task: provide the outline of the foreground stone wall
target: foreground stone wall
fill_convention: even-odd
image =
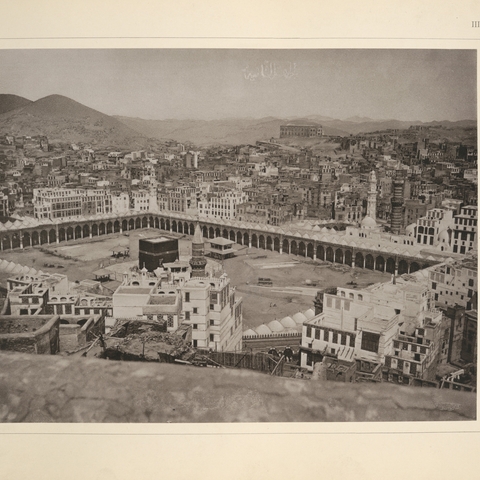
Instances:
[[[0,324],[7,325],[11,324],[20,326],[20,331],[25,329],[30,330],[25,333],[0,333],[0,350],[8,350],[26,353],[49,354],[56,354],[59,350],[59,334],[60,318],[57,316],[40,315],[38,316],[0,316]],[[8,330],[4,329],[4,331],[17,331],[10,326]],[[31,320],[32,325],[28,325]]]
[[[83,328],[79,325],[71,325],[61,324],[59,329],[60,341],[60,351],[63,352],[74,351],[85,344],[84,337],[80,337],[80,330]],[[80,343],[79,338],[81,338],[81,342]]]
[[[262,422],[425,421],[472,420],[476,418],[476,394],[430,388],[405,387],[386,384],[319,382],[273,377],[245,370],[199,368],[175,365],[109,361],[105,360],[2,352],[0,358],[0,421],[5,422]]]
[[[0,350],[8,350],[34,354],[36,353],[36,340],[34,335],[26,334],[17,334],[15,335],[9,334],[5,335],[0,335]]]

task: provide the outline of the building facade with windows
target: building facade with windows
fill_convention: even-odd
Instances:
[[[196,209],[197,205],[197,189],[193,187],[184,186],[180,186],[166,192],[167,203],[165,209],[174,212],[192,213]]]
[[[477,233],[478,211],[478,207],[473,205],[468,205],[461,208],[460,214],[454,216],[454,222],[453,247],[453,252],[456,253],[464,254],[475,248],[476,250],[477,242]]]
[[[406,283],[395,283],[377,284],[362,290],[338,288],[335,294],[325,292],[316,303],[316,317],[304,322],[301,347],[301,366],[312,372],[316,363],[322,362],[325,357],[333,358],[340,362],[355,362],[385,369],[390,374],[402,379],[401,383],[409,383],[411,378],[431,379],[435,374],[435,369],[439,359],[441,339],[442,312],[434,307],[427,286],[422,283],[414,284]]]
[[[467,310],[477,310],[477,294],[478,290],[477,275],[477,255],[469,255],[462,259],[449,264],[445,263],[429,268],[429,276],[430,288],[434,296],[434,300],[438,306],[443,307],[453,306],[457,305],[463,307]]]
[[[244,191],[222,189],[208,194],[198,202],[198,211],[201,216],[209,218],[226,219],[234,219],[236,216],[237,205],[241,204],[247,201],[247,195]]]
[[[242,326],[243,322],[242,299],[235,296],[235,288],[230,286],[230,279],[224,274],[220,277],[207,277],[203,278],[197,277],[188,280],[182,288],[184,319],[184,323],[192,325],[192,347],[210,349],[217,351],[238,351],[242,349]]]
[[[143,211],[154,212],[158,211],[157,200],[157,195],[155,191],[151,190],[143,190],[133,191],[130,194],[130,208],[135,211]]]
[[[280,125],[280,138],[291,137],[291,136],[302,137],[315,137],[323,135],[323,129],[321,125],[313,124],[298,125],[290,124],[285,125]]]
[[[0,217],[8,217],[9,213],[10,213],[9,204],[9,200],[8,195],[7,195],[2,192],[0,192]]]
[[[117,320],[130,319],[134,319],[166,323],[167,331],[175,331],[181,323],[181,314],[182,310],[181,297],[178,285],[172,281],[165,275],[161,279],[150,273],[145,269],[143,269],[138,273],[133,272],[124,274],[123,282],[114,293],[112,297],[112,303],[113,317]]]
[[[33,190],[33,196],[34,216],[38,219],[51,219],[49,220],[75,218],[84,215],[111,214],[116,212],[113,211],[112,195],[109,191],[92,189],[74,189],[42,188]]]
[[[406,230],[406,234],[414,238],[417,244],[431,246],[442,251],[452,251],[452,242],[454,221],[453,220],[453,210],[434,208],[427,211],[425,216],[418,219],[416,223],[408,226]]]
[[[118,320],[127,319],[135,319],[166,324],[166,331],[175,332],[181,324],[191,326],[193,347],[221,351],[238,351],[242,349],[243,314],[242,309],[242,298],[236,295],[235,288],[230,285],[230,279],[225,273],[218,277],[206,274],[203,241],[200,229],[197,224],[192,244],[192,257],[189,270],[186,263],[178,262],[180,268],[176,269],[177,262],[170,263],[152,273],[143,268],[140,272],[129,272],[124,275],[123,282],[114,293],[112,299],[113,317]]]

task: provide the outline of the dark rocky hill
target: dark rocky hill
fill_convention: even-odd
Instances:
[[[32,101],[20,96],[15,95],[11,94],[0,94],[0,115],[7,112],[20,108],[21,108],[33,102]]]
[[[148,140],[145,136],[131,129],[116,119],[61,95],[50,95],[16,109],[0,114],[0,132],[16,135],[47,135],[50,141],[88,143],[101,146],[113,146],[129,148],[141,148],[147,144]]]

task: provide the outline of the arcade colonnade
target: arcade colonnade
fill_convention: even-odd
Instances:
[[[223,237],[245,246],[295,255],[315,260],[319,260],[378,271],[398,274],[411,273],[437,263],[438,261],[422,259],[373,250],[328,242],[293,235],[286,235],[263,231],[259,224],[258,228],[245,228],[221,225],[213,222],[199,220],[204,239]],[[22,249],[42,245],[65,243],[74,240],[118,233],[145,228],[153,228],[162,231],[190,235],[194,235],[195,221],[166,216],[149,214],[145,215],[136,214],[124,217],[96,220],[83,220],[54,224],[41,225],[0,231],[0,250]]]

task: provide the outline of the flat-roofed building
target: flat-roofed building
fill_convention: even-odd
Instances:
[[[216,190],[205,195],[198,203],[198,211],[201,216],[209,218],[228,219],[235,219],[237,205],[246,202],[248,197],[245,191],[227,189],[223,187]]]
[[[313,372],[315,364],[323,361],[324,357],[335,358],[340,362],[357,362],[357,368],[370,371],[378,371],[378,365],[385,369],[386,376],[393,375],[403,383],[411,383],[413,378],[434,379],[436,366],[439,360],[441,341],[442,312],[433,307],[427,284],[423,281],[419,283],[392,283],[376,284],[361,290],[338,288],[335,294],[325,292],[322,298],[317,300],[315,317],[305,322],[303,328],[301,350],[301,366]]]
[[[160,323],[169,331],[174,332],[182,325],[191,329],[193,347],[223,351],[237,351],[242,349],[242,327],[243,321],[242,298],[235,295],[235,288],[230,286],[230,279],[226,274],[216,277],[207,275],[200,228],[197,224],[192,245],[192,259],[189,263],[178,261],[166,263],[152,273],[145,268],[138,272],[128,272],[124,274],[124,280],[113,295],[113,317],[117,319],[134,319]]]
[[[41,188],[33,190],[33,194],[34,216],[39,219],[64,219],[101,214],[113,214],[112,194],[108,190],[92,189],[76,189],[54,188]]]
[[[234,251],[233,246],[235,242],[228,239],[221,237],[210,240],[210,244],[209,255],[213,258],[217,259],[222,260],[233,257],[234,255]]]
[[[315,124],[287,124],[280,126],[280,138],[292,137],[308,137],[306,138],[314,137],[323,136],[323,129],[321,125]]]
[[[408,226],[406,230],[406,234],[414,238],[417,244],[421,244],[431,246],[442,251],[452,251],[452,238],[454,224],[453,215],[453,210],[445,209],[435,208],[427,211],[425,216],[418,219],[416,223]]]
[[[164,277],[162,283],[162,278],[158,278],[148,273],[146,269],[143,269],[140,274],[135,273],[125,274],[123,282],[114,293],[112,298],[113,310],[113,316],[116,320],[133,319],[155,322],[164,325],[167,331],[175,331],[181,323],[181,297],[179,293],[178,286],[170,282]]]
[[[464,254],[475,248],[476,250],[477,241],[478,206],[474,205],[468,205],[461,208],[460,214],[454,216],[453,252],[456,253]]]
[[[434,296],[434,300],[438,306],[443,308],[452,307],[456,305],[463,307],[467,310],[477,310],[478,283],[477,276],[478,264],[477,255],[469,255],[464,258],[451,263],[445,263],[429,268],[429,280],[431,290]]]
[[[211,349],[217,351],[237,351],[242,349],[242,326],[243,322],[242,299],[235,296],[235,288],[230,286],[230,279],[224,274],[220,277],[191,278],[182,288],[183,304],[185,319],[184,323],[192,325],[192,342],[194,347]]]

